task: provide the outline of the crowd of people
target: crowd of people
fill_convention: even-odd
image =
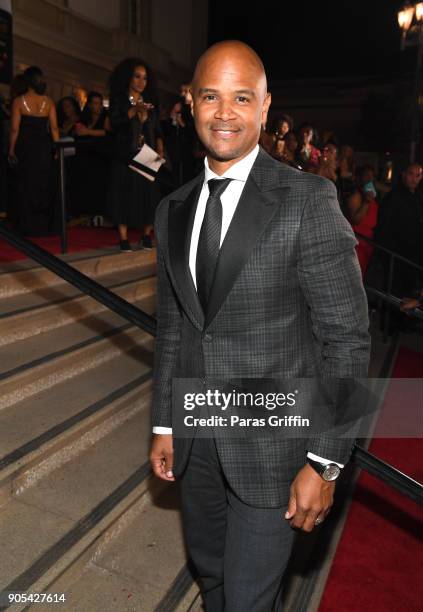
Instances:
[[[121,251],[132,251],[128,238],[128,227],[140,231],[140,248],[152,248],[154,211],[161,197],[199,173],[204,155],[195,132],[189,104],[189,88],[183,85],[171,102],[168,112],[161,110],[154,75],[148,64],[140,58],[127,58],[117,65],[110,76],[107,103],[100,92],[90,91],[82,109],[74,96],[65,96],[56,103],[47,95],[45,78],[39,67],[32,66],[13,80],[10,105],[0,102],[1,184],[8,222],[15,231],[25,236],[43,236],[58,233],[60,223],[59,215],[58,150],[54,143],[65,145],[66,197],[68,219],[84,215],[99,216],[116,227]],[[152,181],[129,167],[131,162],[145,144],[155,150],[158,156],[166,161],[156,181]]]
[[[190,87],[185,83],[166,107],[160,107],[154,72],[142,58],[127,58],[117,65],[110,76],[107,106],[101,92],[91,91],[82,110],[75,97],[65,96],[55,104],[46,93],[46,83],[41,70],[33,65],[13,81],[10,107],[0,101],[0,136],[3,153],[1,165],[2,191],[7,201],[7,218],[14,230],[26,236],[43,235],[58,232],[58,191],[57,152],[52,143],[69,140],[75,146],[66,150],[66,192],[69,217],[98,214],[116,227],[121,251],[132,251],[128,238],[128,228],[138,229],[140,238],[139,247],[149,249],[154,245],[153,224],[155,209],[162,196],[195,176],[202,169],[205,152],[196,134],[190,108]],[[260,144],[272,157],[301,171],[315,173],[335,183],[341,210],[359,236],[357,252],[363,276],[374,271],[374,247],[368,239],[422,266],[423,200],[421,193],[423,170],[420,164],[414,163],[404,170],[394,182],[381,180],[380,169],[369,165],[357,166],[353,147],[340,141],[331,129],[322,130],[320,136],[311,121],[295,126],[294,118],[286,114],[276,114],[263,130]],[[149,145],[165,163],[155,182],[130,168],[130,162],[145,144]],[[403,262],[396,262],[392,290],[397,295],[410,295],[419,289],[419,273]]]
[[[339,204],[344,215],[351,224],[358,238],[357,253],[363,277],[370,277],[370,284],[389,291],[398,297],[416,294],[411,304],[416,304],[420,295],[420,289],[423,285],[423,275],[419,269],[399,258],[395,258],[393,262],[390,288],[388,284],[390,251],[423,268],[423,179],[423,166],[417,162],[411,163],[396,176],[387,181],[381,176],[385,170],[366,164],[360,166],[356,164],[354,150],[350,145],[341,144],[330,130],[323,131],[320,141],[313,125],[307,122],[294,129],[294,119],[284,113],[275,117],[268,131],[263,132],[261,144],[273,157],[300,170],[317,174],[331,180],[337,188]],[[375,249],[376,244],[384,249]]]

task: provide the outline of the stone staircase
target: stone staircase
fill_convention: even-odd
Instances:
[[[178,507],[178,488],[151,478],[148,459],[151,426],[149,412],[152,388],[153,338],[48,271],[27,261],[0,267],[0,592],[65,594],[63,608],[77,612],[130,611],[139,612],[200,610],[198,590],[187,567]],[[68,263],[150,314],[155,312],[155,251],[136,251],[127,254],[105,251],[65,256]],[[7,610],[45,609],[47,604],[21,601],[12,605]],[[0,610],[6,609],[7,597],[2,596]]]
[[[148,456],[151,428],[149,412],[152,388],[153,338],[45,269],[25,261],[0,266],[0,610],[45,610],[47,605],[23,599],[7,607],[7,592],[23,594],[51,593],[65,596],[64,609],[74,612],[197,612],[203,610],[197,587],[188,568],[180,521],[178,484],[169,485],[151,477]],[[135,251],[124,255],[111,249],[62,257],[68,263],[150,314],[155,313],[155,251]],[[285,612],[316,612],[349,504],[327,521],[326,541],[333,541],[331,552],[315,564],[319,571],[309,571],[309,559],[320,549],[319,534],[299,538],[288,573],[284,607]],[[389,350],[374,334],[371,376],[378,376]]]

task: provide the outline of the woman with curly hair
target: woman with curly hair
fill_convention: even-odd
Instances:
[[[110,218],[118,227],[121,251],[132,251],[128,238],[128,226],[142,231],[140,246],[151,250],[154,214],[160,195],[158,186],[127,166],[145,143],[157,151],[160,157],[164,157],[164,146],[158,113],[158,100],[153,75],[147,63],[140,58],[126,58],[115,67],[110,78],[110,106],[109,113],[114,143],[114,151],[111,168],[108,209]]]

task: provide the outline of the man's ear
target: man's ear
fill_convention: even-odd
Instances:
[[[262,126],[265,126],[267,122],[267,117],[268,113],[271,103],[271,96],[270,92],[267,92],[265,98],[263,102],[262,114],[262,118],[261,122]]]
[[[190,87],[189,93],[190,91],[190,110],[193,117],[194,115],[194,106],[193,95],[193,91]]]

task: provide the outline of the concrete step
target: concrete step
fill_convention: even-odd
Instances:
[[[89,296],[79,294],[70,298],[63,298],[55,303],[51,303],[47,300],[39,307],[17,312],[0,318],[0,347],[45,332],[56,329],[66,324],[86,318],[91,315],[105,311],[106,307]],[[133,281],[125,282],[118,287],[113,287],[113,292],[130,302],[135,302],[141,299],[155,294],[156,280],[154,276]]]
[[[0,380],[19,372],[27,370],[60,354],[71,351],[84,344],[91,344],[102,338],[109,338],[112,342],[113,334],[128,328],[132,325],[113,312],[108,309],[102,312],[63,326],[54,330],[54,334],[47,332],[35,335],[0,347]],[[149,313],[154,313],[155,307],[155,296],[150,296],[133,304]]]
[[[34,311],[47,305],[58,304],[79,296],[81,295],[80,290],[70,284],[65,282],[57,285],[53,285],[35,290],[30,292],[0,299],[0,318],[8,317],[12,315]],[[132,282],[153,276],[155,272],[153,264],[128,269],[115,271],[95,279],[99,284],[112,290],[126,283]]]
[[[0,294],[0,540],[3,544],[0,559],[0,591],[41,592],[66,592],[66,608],[74,610],[152,610],[160,604],[186,564],[179,512],[178,488],[151,478],[148,457],[151,434],[150,411],[154,339],[93,300],[66,284],[54,282],[46,271],[29,267],[24,268],[1,275],[6,282],[4,292]],[[74,262],[104,284],[149,313],[155,312],[155,253],[143,252],[124,255],[102,255],[98,265],[90,257]],[[27,602],[11,606],[10,610],[28,609]],[[185,598],[196,596],[195,584]]]
[[[128,516],[124,522],[124,529],[113,538],[100,544],[91,554],[79,577],[73,583],[70,576],[60,579],[48,588],[65,592],[70,608],[76,612],[82,612],[86,610],[101,610],[105,612],[125,611],[152,612],[159,607],[165,593],[186,563],[186,555],[182,532],[179,508],[179,490],[177,485],[163,485],[156,481],[151,483],[151,487],[144,507],[133,508],[133,517]]]
[[[93,249],[88,249],[81,251],[69,252],[65,254],[60,253],[56,255],[57,258],[70,264],[90,258],[97,258],[112,255],[116,255],[120,253],[120,251],[117,244],[106,247]],[[19,260],[9,261],[2,261],[0,258],[0,272],[5,273],[11,273],[34,269],[40,267],[32,258],[24,258]]]
[[[202,601],[198,584],[193,581],[192,585],[186,594],[177,605],[178,606],[174,606],[174,612],[205,612],[205,608]]]
[[[53,358],[30,369],[21,371],[0,381],[0,412],[5,408],[9,407],[18,402],[35,395],[46,388],[51,388],[65,380],[75,379],[79,375],[104,363],[123,353],[127,353],[141,345],[147,350],[151,345],[151,336],[136,328],[130,328],[114,335],[112,341],[108,338],[103,338],[92,344],[80,347]]]
[[[9,502],[13,495],[22,493],[26,488],[34,486],[62,463],[70,460],[126,419],[128,414],[146,404],[150,399],[153,350],[153,339],[144,346],[137,346],[131,351],[101,364],[92,370],[85,371],[77,377],[77,386],[74,380],[66,380],[31,397],[5,409],[0,414],[0,505]]]
[[[152,518],[150,525],[146,517],[147,506],[157,499],[166,485],[145,479],[149,472],[147,462],[150,438],[150,423],[149,412],[144,405],[108,435],[102,438],[72,459],[62,464],[34,487],[27,488],[0,511],[0,536],[2,543],[2,554],[0,560],[0,590],[33,591],[37,592],[59,588],[64,590],[64,584],[75,582],[86,563],[100,554],[103,544],[123,532],[123,527],[139,516],[144,539],[139,557],[140,569],[161,574],[163,570],[158,565],[158,557],[147,559],[146,553],[164,552],[154,550],[156,542],[169,541],[170,566],[176,574],[185,559],[178,513],[174,510],[172,522],[169,515]],[[136,548],[142,545],[139,539],[136,547],[127,550],[127,557],[121,561],[130,564]],[[85,605],[84,609],[102,609]],[[148,593],[152,589],[148,580]]]
[[[99,256],[97,252],[92,252],[88,254],[73,254],[73,256],[60,256],[60,258],[82,273],[94,279],[117,272],[129,270],[134,268],[147,271],[151,274],[155,272],[156,250],[139,250],[128,253],[119,253],[114,249]],[[47,289],[53,286],[67,285],[62,279],[42,266],[35,265],[28,260],[20,262],[13,262],[13,265],[0,264],[0,271],[4,271],[0,276],[0,299]]]

